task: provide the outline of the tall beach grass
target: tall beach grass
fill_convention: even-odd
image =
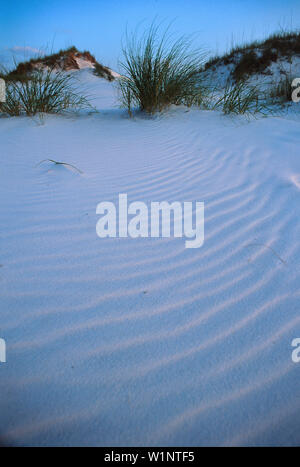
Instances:
[[[88,100],[85,96],[81,95],[76,86],[72,76],[61,71],[57,71],[52,68],[45,69],[38,69],[28,75],[28,79],[20,81],[6,79],[6,101],[0,104],[0,112],[12,116],[18,116],[24,114],[30,116],[40,113],[60,113],[66,110],[76,110],[86,107],[90,107]]]
[[[228,82],[225,87],[221,96],[215,103],[213,107],[215,109],[221,109],[225,115],[232,114],[248,114],[264,113],[267,108],[264,95],[258,86],[251,85],[245,81],[240,81],[236,83]]]
[[[134,33],[130,38],[127,34],[126,44],[123,48],[124,60],[120,63],[122,76],[118,81],[121,94],[121,101],[131,114],[133,108],[137,108],[150,114],[162,111],[173,104],[178,105],[182,104],[190,106],[201,101],[203,83],[199,73],[204,63],[204,52],[197,50],[193,50],[191,38],[182,37],[173,41],[168,27],[162,34],[160,26],[152,25],[140,38]]]

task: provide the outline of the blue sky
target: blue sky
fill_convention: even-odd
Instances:
[[[245,40],[260,39],[282,27],[300,28],[300,0],[145,0],[47,0],[16,0],[12,2],[0,0],[0,61],[12,50],[20,60],[31,56],[34,49],[53,51],[73,45],[80,49],[90,50],[102,64],[116,68],[121,54],[121,41],[127,26],[130,31],[141,23],[148,26],[155,17],[168,23],[174,21],[172,29],[179,34],[198,33],[195,37],[195,46],[204,45],[212,54],[224,52],[231,44],[232,40],[239,43]]]

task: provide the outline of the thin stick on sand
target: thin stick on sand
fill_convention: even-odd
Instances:
[[[39,166],[42,163],[46,161],[49,161],[57,165],[62,165],[69,166],[75,169],[80,173],[83,174],[83,172],[75,166],[71,164],[64,162],[57,161],[50,159],[46,159],[41,161],[35,166]]]
[[[247,247],[256,246],[262,246],[270,250],[284,265],[287,265],[286,261],[281,258],[273,248],[265,244],[256,242],[257,243],[253,243],[246,245]]]

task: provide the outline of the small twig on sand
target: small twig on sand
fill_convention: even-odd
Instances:
[[[57,165],[62,165],[69,166],[75,169],[80,173],[83,174],[83,172],[79,169],[73,165],[65,162],[56,161],[51,159],[46,159],[41,161],[35,166],[37,166],[46,161],[49,161]]]
[[[279,256],[275,250],[271,247],[263,243],[260,243],[256,242],[254,243],[253,243],[246,245],[247,247],[256,246],[262,246],[270,250],[284,265],[287,265],[287,262]]]

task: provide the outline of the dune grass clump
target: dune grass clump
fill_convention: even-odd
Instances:
[[[278,81],[272,83],[270,91],[270,97],[272,101],[276,103],[283,104],[292,102],[292,98],[293,92],[297,86],[297,83],[294,82],[297,77],[293,75],[291,71],[287,71],[283,73]]]
[[[292,80],[289,76],[285,75],[276,83],[273,83],[273,84],[270,91],[270,97],[274,99],[275,102],[284,103],[293,101],[292,100]]]
[[[150,114],[162,111],[173,104],[178,105],[182,104],[190,106],[201,101],[202,85],[200,74],[203,64],[204,54],[199,51],[193,51],[191,47],[191,40],[184,37],[172,42],[168,29],[160,36],[160,26],[152,25],[148,31],[139,39],[136,35],[127,39],[126,45],[123,49],[124,59],[121,63],[122,75],[118,82],[121,93],[121,101],[131,114],[133,106]]]
[[[74,84],[72,76],[60,71],[56,71],[52,69],[44,70],[40,69],[32,72],[26,81],[6,80],[6,101],[0,104],[0,112],[12,116],[26,115],[32,116],[38,113],[60,113],[66,110],[78,110],[85,107],[90,107],[88,100],[78,92]]]
[[[273,61],[275,63],[280,59],[287,59],[300,54],[300,30],[293,31],[282,30],[273,34],[264,40],[251,42],[240,45],[233,44],[231,48],[225,55],[212,57],[205,65],[205,69],[208,70],[220,65],[225,65],[232,64],[232,77],[237,81],[246,79],[252,75],[258,73],[268,73],[267,69]]]
[[[223,95],[216,101],[214,108],[221,109],[225,115],[232,114],[236,115],[241,114],[249,114],[263,113],[266,109],[266,105],[261,93],[257,87],[249,85],[246,81],[240,81],[237,83],[228,83],[225,87]]]
[[[114,81],[114,78],[109,68],[100,64],[101,63],[96,62],[94,65],[94,68],[93,73],[97,76],[108,80],[109,81]]]
[[[242,80],[254,74],[264,72],[268,66],[270,66],[272,62],[276,62],[278,58],[278,52],[268,49],[264,49],[261,55],[257,54],[254,50],[250,50],[249,52],[245,53],[235,67],[233,72],[233,76],[236,81]]]

